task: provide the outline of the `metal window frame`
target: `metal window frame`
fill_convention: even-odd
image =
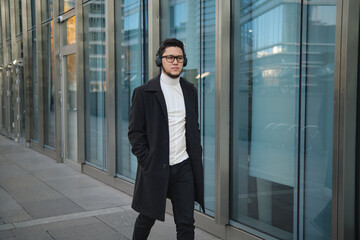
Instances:
[[[334,95],[334,115],[333,154],[333,191],[332,214],[332,235],[333,239],[355,239],[355,190],[356,141],[356,120],[357,98],[358,61],[359,27],[359,16],[360,4],[358,0],[337,0],[337,7],[336,37],[335,52],[335,72]]]
[[[82,163],[85,163],[85,155],[86,151],[85,146],[86,146],[85,141],[85,92],[84,69],[84,51],[83,18],[83,5],[82,0],[77,0],[75,9],[76,25],[76,32],[77,54],[77,67],[76,71],[77,77],[77,107],[78,111],[77,122],[78,130],[77,128],[78,144],[78,156],[77,163],[80,168]]]
[[[116,31],[115,26],[115,4],[114,0],[109,0],[105,2],[106,30],[106,95],[107,121],[107,138],[108,136],[107,145],[107,163],[108,175],[112,177],[116,176],[116,115],[116,77],[115,73],[116,67],[115,63],[116,59],[116,51],[112,50],[115,48],[115,35]]]

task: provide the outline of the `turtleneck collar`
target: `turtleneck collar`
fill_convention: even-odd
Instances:
[[[163,73],[161,73],[160,80],[162,82],[168,85],[174,85],[172,86],[179,84],[180,78],[181,77],[175,78],[177,79],[170,78],[170,77]]]

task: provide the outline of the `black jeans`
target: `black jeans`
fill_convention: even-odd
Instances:
[[[174,220],[176,225],[177,237],[178,240],[190,240],[194,239],[194,200],[194,182],[192,169],[190,160],[185,160],[185,161],[170,167],[170,171],[168,191],[168,195],[171,200],[173,206]],[[134,227],[133,240],[146,240],[155,221],[155,219],[150,218],[141,214],[139,214]]]

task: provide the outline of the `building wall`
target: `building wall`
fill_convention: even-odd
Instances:
[[[137,165],[127,137],[128,121],[132,90],[160,73],[154,64],[154,55],[161,41],[172,36],[183,41],[189,62],[183,73],[184,77],[196,86],[199,98],[199,116],[205,175],[205,198],[206,214],[196,212],[196,225],[224,239],[351,239],[355,234],[355,160],[355,149],[356,117],[356,103],[358,67],[359,21],[359,3],[355,0],[300,1],[262,0],[223,1],[217,0],[120,0],[15,0],[1,0],[0,77],[0,133],[17,141],[26,141],[31,148],[53,157],[132,195]]]

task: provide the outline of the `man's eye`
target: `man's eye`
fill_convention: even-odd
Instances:
[[[167,56],[167,59],[170,60],[174,60],[174,56]]]
[[[178,56],[177,59],[179,60],[183,60],[183,56]]]

